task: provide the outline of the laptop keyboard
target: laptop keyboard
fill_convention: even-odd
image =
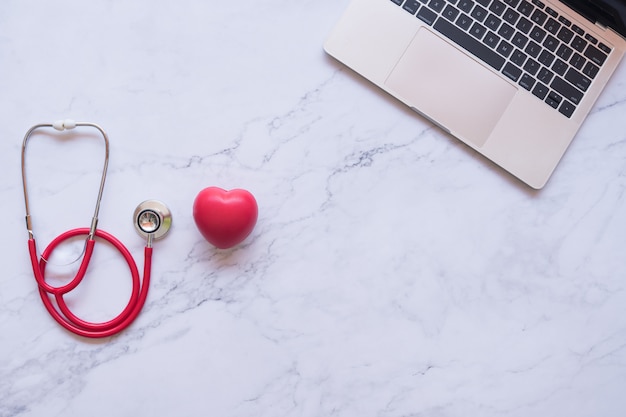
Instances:
[[[612,48],[604,44],[557,12],[538,0],[390,0],[405,11],[415,16],[470,53],[543,101],[566,117],[570,118],[610,53]]]

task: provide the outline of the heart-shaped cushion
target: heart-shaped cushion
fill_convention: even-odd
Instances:
[[[258,207],[255,199],[251,193],[242,189],[234,189],[229,191],[216,187],[208,187],[199,192],[194,202],[193,209],[193,216],[198,229],[205,239],[215,246],[221,249],[230,248],[242,242],[252,231],[256,223],[258,215]]]

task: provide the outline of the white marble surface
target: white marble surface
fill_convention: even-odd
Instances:
[[[4,0],[0,3],[0,206],[4,222],[0,256],[5,269],[0,278],[0,416],[393,416],[397,417],[506,416],[624,417],[626,408],[626,65],[622,63],[545,190],[533,191],[325,56],[321,44],[349,0],[251,2]],[[110,168],[100,215],[100,227],[120,237],[141,264],[143,242],[132,229],[132,211],[141,200],[158,197],[170,206],[175,220],[170,236],[155,245],[154,274],[148,301],[137,321],[121,335],[96,342],[76,337],[60,328],[42,307],[29,265],[20,172],[20,140],[31,125],[67,117],[100,123],[111,138]],[[89,137],[84,141],[33,140],[28,162],[34,227],[41,246],[68,228],[89,226],[102,156],[100,142]],[[193,198],[209,185],[250,190],[259,201],[259,221],[251,237],[233,250],[217,251],[201,238],[190,215]],[[116,252],[99,244],[88,279],[69,297],[72,308],[90,320],[105,320],[117,314],[129,294],[129,276]]]

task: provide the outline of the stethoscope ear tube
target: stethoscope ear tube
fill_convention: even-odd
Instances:
[[[36,130],[44,128],[53,128],[60,131],[73,129],[77,127],[88,127],[96,129],[101,135],[104,142],[105,150],[104,160],[98,193],[95,206],[94,213],[92,218],[89,237],[93,238],[97,226],[99,211],[104,189],[108,167],[109,155],[109,140],[107,135],[103,128],[94,123],[88,122],[78,122],[69,119],[50,123],[37,124],[31,127],[24,136],[22,144],[21,160],[22,178],[26,217],[25,215],[27,230],[30,238],[33,238],[34,234],[32,226],[32,219],[30,211],[30,207],[26,175],[26,151],[28,143],[31,137]]]

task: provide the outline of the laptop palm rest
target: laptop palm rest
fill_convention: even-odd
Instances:
[[[415,36],[385,82],[386,86],[407,104],[452,134],[479,147],[484,144],[515,94],[516,88],[447,42],[425,28],[421,28]]]

